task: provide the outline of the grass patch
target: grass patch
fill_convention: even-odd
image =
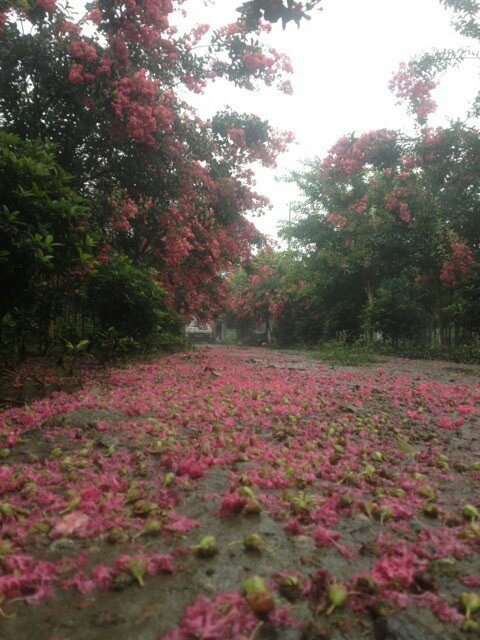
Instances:
[[[443,347],[412,346],[408,348],[403,347],[394,349],[390,346],[377,343],[372,347],[368,347],[359,343],[348,344],[341,341],[332,341],[319,345],[316,349],[308,348],[290,349],[284,350],[288,353],[307,355],[313,359],[324,362],[346,366],[359,366],[383,361],[396,357],[415,360],[440,360],[454,364],[480,365],[480,349],[475,346]],[[467,371],[459,367],[458,372],[476,376],[480,376],[480,370],[476,369]]]
[[[305,354],[314,359],[322,362],[346,366],[359,366],[378,362],[379,359],[372,349],[360,344],[347,344],[343,342],[329,342],[319,346],[315,349],[301,350],[294,351],[296,353]]]
[[[440,346],[408,345],[395,348],[390,345],[382,345],[377,343],[375,346],[376,351],[387,356],[392,356],[410,359],[435,360],[441,360],[454,363],[465,364],[480,365],[480,347],[475,345]]]

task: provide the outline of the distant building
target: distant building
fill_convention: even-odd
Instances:
[[[195,317],[186,327],[185,329],[187,337],[193,342],[215,342],[215,326],[210,323],[198,323]]]

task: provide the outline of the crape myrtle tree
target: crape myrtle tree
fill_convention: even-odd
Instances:
[[[237,331],[240,339],[247,338],[253,331],[261,329],[264,335],[264,341],[268,343],[271,337],[273,325],[283,313],[286,301],[290,295],[299,290],[300,283],[292,262],[288,255],[276,251],[271,247],[267,246],[257,254],[253,256],[234,272],[229,279],[230,293],[228,307],[228,321]]]
[[[466,60],[477,61],[479,56],[471,50],[433,52],[402,65],[389,86],[401,102],[406,102],[417,123],[416,135],[411,136],[395,131],[380,130],[361,135],[346,135],[336,143],[324,160],[317,158],[292,176],[304,197],[295,207],[299,215],[294,225],[284,225],[282,235],[289,240],[297,258],[284,266],[301,273],[302,286],[289,296],[283,296],[281,310],[276,320],[276,333],[282,343],[311,343],[340,336],[353,340],[363,335],[371,343],[375,330],[396,345],[400,339],[426,343],[435,340],[441,345],[448,341],[470,340],[479,334],[478,310],[480,230],[479,138],[477,129],[461,123],[435,129],[428,126],[429,117],[437,107],[431,96],[440,75],[450,66]],[[454,25],[462,34],[478,41],[480,4],[471,0],[446,0],[441,3],[453,11]],[[243,298],[251,316],[259,306],[259,300],[252,294],[252,281],[242,272],[235,284],[243,287]],[[266,273],[263,281],[253,290],[262,297],[269,286],[278,288],[274,272]],[[479,114],[476,104],[469,115]]]
[[[407,62],[403,62],[397,72],[393,75],[390,87],[398,98],[400,103],[404,103],[420,125],[425,125],[430,115],[435,112],[437,105],[432,97],[432,93],[447,70],[457,67],[463,63],[473,65],[478,68],[480,64],[480,2],[476,0],[440,0],[442,4],[450,14],[452,19],[452,24],[456,31],[466,38],[466,42],[471,44],[462,48],[437,50],[422,54]],[[476,120],[480,115],[480,89],[467,111],[467,120]]]
[[[370,342],[375,329],[396,345],[400,338],[423,342],[434,339],[440,343],[478,340],[480,329],[478,310],[480,233],[479,134],[476,128],[466,124],[475,121],[480,112],[478,95],[469,109],[465,123],[452,123],[449,127],[432,129],[428,123],[437,106],[431,95],[445,71],[464,62],[479,64],[480,4],[477,0],[442,0],[442,5],[450,11],[455,29],[472,41],[472,47],[431,52],[401,65],[389,84],[400,103],[406,103],[418,126],[414,138],[397,132],[375,131],[365,135],[343,137],[332,149],[325,160],[316,160],[294,176],[303,194],[296,224],[283,230],[297,248],[308,273],[306,280],[310,289],[309,303],[311,311],[304,314],[319,321],[308,325],[298,317],[297,324],[311,342],[341,334],[353,339],[364,333]]]
[[[421,138],[427,142],[426,147],[419,155],[426,163],[426,175],[437,199],[443,202],[443,216],[431,217],[435,222],[435,229],[424,224],[422,240],[430,249],[426,254],[435,256],[427,271],[434,284],[440,342],[445,338],[444,320],[450,321],[449,334],[453,323],[456,335],[462,337],[462,327],[479,336],[480,324],[474,291],[478,292],[480,284],[478,276],[478,257],[480,228],[478,170],[478,118],[480,114],[480,96],[478,92],[466,113],[463,125],[457,123],[446,129],[431,130],[428,125],[430,118],[438,106],[431,96],[446,71],[463,63],[478,66],[480,62],[480,3],[476,0],[440,0],[442,4],[450,14],[454,28],[470,42],[470,46],[457,49],[436,50],[419,56],[407,63],[403,63],[391,79],[390,87],[401,103],[405,103],[417,122]],[[445,288],[449,290],[449,295],[445,295]],[[433,146],[436,152],[429,153]]]
[[[221,301],[226,286],[222,275],[250,254],[252,245],[260,240],[257,230],[245,217],[246,212],[263,212],[268,201],[255,192],[251,163],[258,162],[270,167],[292,138],[290,134],[277,132],[259,117],[226,110],[203,122],[186,102],[188,91],[202,93],[210,82],[222,78],[248,90],[271,85],[287,93],[292,90],[287,76],[292,72],[290,61],[263,42],[276,19],[274,2],[246,2],[233,22],[213,31],[203,23],[186,32],[178,26],[193,6],[181,0],[130,0],[125,3],[106,0],[86,4],[84,13],[78,18],[69,6],[54,0],[0,0],[0,127],[23,140],[42,140],[55,147],[55,162],[73,178],[68,185],[84,199],[90,211],[81,233],[88,233],[95,251],[89,277],[93,277],[110,261],[127,257],[135,268],[144,270],[167,293],[171,305],[184,315],[208,316]],[[296,22],[307,16],[317,2],[298,3],[280,3]],[[67,245],[48,229],[53,244]],[[57,255],[53,255],[48,265],[57,269]],[[42,220],[32,232],[42,234]],[[286,25],[290,20],[285,13],[280,16]],[[80,281],[85,271],[79,270]]]
[[[441,344],[453,337],[462,338],[462,329],[478,330],[471,318],[467,320],[469,304],[460,304],[464,287],[472,287],[480,254],[480,138],[476,130],[457,124],[445,129],[424,128],[413,138],[395,131],[381,130],[358,136],[352,135],[341,138],[323,160],[316,159],[294,177],[303,193],[296,224],[283,230],[302,253],[309,275],[306,279],[315,282],[324,310],[324,333],[327,325],[346,332],[352,337],[358,337],[364,328],[367,341],[371,342],[375,328],[390,339],[435,336]],[[349,298],[341,300],[346,290]]]

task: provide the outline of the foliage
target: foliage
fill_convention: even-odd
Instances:
[[[308,0],[305,2],[297,2],[297,0],[248,0],[239,7],[241,19],[245,21],[250,28],[258,26],[262,19],[274,23],[280,20],[284,29],[289,22],[293,21],[299,26],[302,19],[311,19],[310,12],[319,5],[321,0]]]
[[[260,327],[264,328],[266,342],[270,339],[271,323],[282,315],[287,298],[299,287],[287,256],[277,253],[268,247],[251,258],[230,277],[229,318],[230,322],[239,332],[241,337]]]
[[[382,282],[372,304],[366,309],[365,316],[366,324],[382,334],[385,339],[398,343],[398,339],[414,339],[418,337],[418,328],[426,323],[421,319],[427,314],[424,302],[429,298],[416,281],[409,278],[405,273],[402,277],[393,277]]]
[[[87,290],[86,298],[90,313],[100,331],[105,332],[112,328],[121,336],[126,336],[144,344],[153,337],[157,331],[174,331],[179,323],[176,314],[168,309],[166,302],[166,294],[151,275],[135,268],[127,257],[117,257],[103,264],[95,275],[90,278],[86,286]]]
[[[93,343],[95,347],[95,351],[103,362],[115,361],[122,358],[141,352],[142,345],[131,337],[120,334],[114,327],[110,327],[104,331],[99,330],[94,334]]]
[[[131,261],[124,256],[118,256],[103,264],[88,280],[85,286],[84,299],[89,315],[93,319],[94,327],[93,342],[95,349],[105,360],[127,356],[134,353],[154,351],[171,351],[186,346],[180,315],[168,305],[168,295],[158,284],[153,274],[135,268]]]
[[[323,343],[317,350],[308,352],[309,356],[320,361],[345,366],[357,366],[374,363],[378,360],[373,350],[361,344],[356,343],[352,344],[345,341],[338,340]]]
[[[94,240],[86,231],[89,213],[84,201],[71,187],[72,179],[55,161],[54,149],[51,144],[43,144],[38,141],[23,141],[18,136],[0,131],[0,288],[2,292],[0,299],[0,320],[4,327],[4,340],[21,350],[25,348],[26,333],[34,330],[47,335],[54,319],[65,298],[73,295],[82,275],[94,268],[93,258]]]
[[[446,346],[422,344],[417,342],[409,342],[395,345],[391,343],[381,344],[376,344],[374,348],[375,353],[387,356],[395,356],[401,358],[451,362],[474,365],[480,365],[480,348],[475,344],[462,344]],[[480,370],[468,372],[474,375],[480,375]]]
[[[407,63],[402,63],[399,69],[392,78],[390,88],[396,95],[401,103],[405,103],[408,109],[416,118],[420,125],[425,125],[428,121],[428,117],[435,112],[437,105],[431,95],[434,90],[447,70],[457,67],[466,62],[476,64],[480,58],[480,2],[476,0],[439,0],[449,13],[456,31],[472,42],[472,46],[453,49],[436,50],[422,54]],[[480,115],[480,90],[467,112],[467,119],[477,119]]]
[[[478,285],[479,287],[480,275],[479,266],[477,263],[469,274],[462,278],[462,284],[457,287],[456,293],[448,310],[452,317],[463,326],[473,333],[478,334],[480,325],[480,299]]]
[[[345,136],[332,148],[324,160],[317,159],[306,165],[305,171],[292,174],[304,195],[297,207],[298,216],[294,224],[283,228],[283,235],[289,238],[304,268],[309,300],[304,311],[313,310],[320,330],[304,337],[307,343],[330,338],[345,330],[352,340],[363,334],[371,343],[375,330],[385,339],[396,341],[420,336],[420,340],[431,341],[432,329],[439,342],[462,339],[479,331],[473,292],[478,286],[478,270],[480,238],[480,139],[477,130],[453,123],[449,128],[425,129],[412,138],[398,132],[382,130],[359,136]]]
[[[168,304],[185,316],[209,317],[223,302],[226,291],[223,275],[244,260],[262,239],[245,213],[262,213],[268,200],[255,192],[251,164],[257,162],[270,167],[291,140],[291,134],[279,132],[257,117],[226,110],[204,123],[186,103],[187,92],[202,92],[209,83],[222,78],[250,91],[265,84],[290,92],[288,77],[292,70],[288,58],[267,45],[269,23],[247,24],[241,20],[212,31],[208,24],[186,29],[182,14],[186,7],[181,0],[135,0],[127,5],[114,6],[109,0],[87,5],[87,13],[80,18],[55,0],[33,0],[24,3],[0,1],[0,127],[26,141],[43,140],[49,154],[54,149],[60,181],[67,171],[72,177],[69,185],[86,200],[90,217],[80,220],[80,201],[76,203],[81,253],[54,229],[28,229],[36,246],[38,262],[54,262],[64,281],[71,277],[70,265],[81,256],[80,272],[86,263],[95,268],[123,255],[168,293]],[[64,311],[53,306],[56,323],[73,325],[65,328],[69,338],[83,338],[75,320],[66,319]],[[12,287],[4,301],[10,316],[25,304]],[[69,304],[80,308],[80,287],[73,287]],[[18,205],[5,201],[7,217],[14,215]],[[22,189],[30,189],[27,176],[20,176]],[[37,274],[24,273],[27,280],[38,282]],[[65,301],[66,290],[59,286],[57,295]],[[9,217],[7,236],[16,224]],[[75,226],[61,225],[74,235]],[[63,242],[66,251],[54,251]],[[12,266],[18,258],[11,253]],[[46,304],[52,305],[53,291]]]

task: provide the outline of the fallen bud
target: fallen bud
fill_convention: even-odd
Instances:
[[[328,588],[328,598],[330,605],[326,615],[330,615],[335,609],[342,608],[347,603],[348,599],[348,591],[345,585],[335,582]]]
[[[263,538],[259,534],[253,533],[255,534],[250,534],[246,535],[243,539],[243,543],[244,547],[247,551],[251,551],[259,553],[266,551],[267,547]]]
[[[278,589],[281,595],[290,601],[295,601],[301,595],[302,585],[301,580],[295,576],[284,576],[281,580],[278,586]]]
[[[210,535],[202,538],[199,544],[191,548],[196,550],[197,555],[202,558],[211,558],[219,553],[219,547],[216,538]]]
[[[459,599],[461,608],[466,613],[466,618],[469,619],[471,615],[477,613],[480,609],[480,595],[476,593],[462,593]]]
[[[463,507],[462,512],[463,517],[467,519],[471,519],[472,520],[480,517],[480,515],[478,511],[474,506],[469,504]]]
[[[249,605],[256,614],[261,615],[266,615],[275,609],[275,605],[271,593],[266,588],[265,582],[260,576],[255,576],[246,580],[243,585],[244,594]]]
[[[146,559],[140,556],[136,556],[138,557],[134,557],[126,567],[128,571],[138,582],[141,587],[145,586],[144,585],[144,580],[143,578],[146,572],[147,568],[147,563]]]
[[[158,535],[162,532],[163,524],[161,520],[155,519],[151,519],[146,521],[142,531],[143,535],[147,535],[152,536]]]

